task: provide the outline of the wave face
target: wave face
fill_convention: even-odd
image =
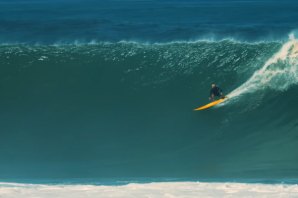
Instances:
[[[267,42],[251,43],[226,40],[211,42],[206,41],[151,44],[133,43],[129,42],[103,43],[92,45],[58,45],[54,46],[4,45],[0,46],[0,83],[1,87],[0,120],[1,131],[0,146],[0,174],[2,178],[11,181],[42,179],[62,180],[91,178],[95,179],[132,178],[132,180],[167,178],[180,180],[197,179],[223,180],[251,179],[271,181],[278,180],[297,179],[298,174],[297,165],[298,128],[297,107],[297,41],[293,38],[286,42]],[[208,102],[209,89],[212,82],[216,82],[229,96],[231,100],[217,108],[194,113],[193,109]]]

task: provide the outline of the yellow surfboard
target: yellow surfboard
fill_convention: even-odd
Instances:
[[[194,111],[207,109],[216,105],[220,103],[221,103],[227,99],[228,98],[222,98],[224,99],[219,99],[212,102],[206,105],[199,107],[195,109],[194,110]]]

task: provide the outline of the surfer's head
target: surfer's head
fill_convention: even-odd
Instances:
[[[211,86],[213,88],[217,85],[214,83],[212,83]]]

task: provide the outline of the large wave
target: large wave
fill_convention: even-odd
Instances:
[[[297,94],[297,41],[293,38],[286,42],[262,42],[252,43],[229,40],[213,41],[181,42],[147,44],[135,42],[100,43],[89,45],[1,45],[0,50],[1,119],[0,160],[0,173],[4,179],[31,179],[56,178],[60,179],[83,178],[152,178],[174,178],[178,180],[199,179],[257,179],[266,177],[271,181],[297,178],[297,159],[295,149],[298,145],[296,108]],[[216,82],[232,98],[238,98],[235,103],[201,112],[192,112],[194,108],[207,102],[211,82]],[[246,97],[237,97],[249,93]]]

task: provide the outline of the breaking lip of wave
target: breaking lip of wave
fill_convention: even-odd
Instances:
[[[255,196],[260,197],[294,197],[298,192],[298,185],[280,184],[260,184],[238,183],[219,183],[197,182],[155,182],[153,183],[130,183],[125,185],[115,186],[109,186],[101,185],[97,186],[93,185],[52,185],[9,183],[0,183],[0,194],[8,198],[22,197],[26,198],[33,197],[66,197],[76,198],[95,197],[119,197],[123,198],[140,197],[186,197],[190,198],[195,197],[235,197],[239,198],[244,197],[251,197]]]
[[[0,46],[19,45],[41,46],[68,46],[66,45],[75,46],[86,46],[91,45],[89,46],[104,44],[115,44],[120,43],[149,45],[155,45],[176,44],[188,43],[192,44],[196,43],[205,42],[211,43],[227,41],[235,43],[255,44],[262,43],[270,43],[272,42],[277,43],[281,43],[285,42],[285,39],[274,40],[270,39],[266,40],[265,38],[264,40],[250,41],[244,40],[231,37],[226,37],[218,39],[211,37],[201,37],[203,38],[184,40],[177,40],[161,42],[157,41],[145,41],[136,39],[115,41],[102,41],[94,39],[88,41],[84,40],[64,41],[57,41],[52,43],[36,42],[4,42],[0,43]]]
[[[150,38],[142,38],[137,36],[132,38],[126,38],[126,37],[115,39],[104,39],[93,37],[76,37],[70,38],[64,37],[51,39],[49,40],[45,39],[33,40],[35,39],[22,40],[6,39],[5,35],[0,35],[3,39],[0,38],[0,45],[5,44],[17,44],[40,45],[84,45],[89,44],[89,45],[101,43],[105,42],[110,43],[115,43],[124,41],[128,42],[145,43],[152,44],[159,43],[186,42],[209,41],[217,42],[223,40],[231,40],[241,42],[253,43],[264,42],[284,42],[288,39],[288,35],[293,33],[298,35],[298,29],[295,28],[286,33],[278,36],[273,33],[259,37],[254,39],[252,38],[244,37],[237,35],[229,35],[231,34],[220,35],[211,31],[202,35],[195,35],[191,37],[183,38],[175,38],[166,40]]]

